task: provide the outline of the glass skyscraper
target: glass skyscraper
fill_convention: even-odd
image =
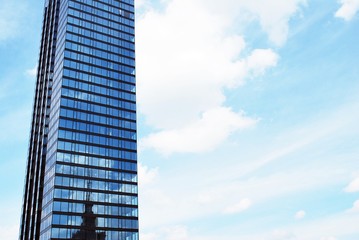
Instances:
[[[28,155],[19,240],[71,239],[92,240],[138,240],[137,159],[136,134],[135,60],[134,29],[134,0],[45,0],[42,34]]]

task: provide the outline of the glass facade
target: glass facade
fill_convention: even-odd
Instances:
[[[134,31],[134,0],[45,0],[42,36],[29,149],[19,240],[77,239],[86,240],[138,240],[137,152],[136,133],[135,56]]]

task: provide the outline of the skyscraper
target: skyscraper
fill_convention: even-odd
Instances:
[[[42,34],[28,155],[19,240],[73,239],[90,240],[138,240],[137,163],[136,128],[135,75],[134,26],[134,0],[45,0]]]

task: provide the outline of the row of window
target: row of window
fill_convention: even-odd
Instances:
[[[79,2],[95,7],[99,9],[102,9],[109,12],[115,12],[115,10],[119,8],[127,11],[134,12],[134,0],[88,0],[75,0],[76,1],[74,2]],[[71,0],[71,1],[75,1],[73,0]]]
[[[53,214],[52,219],[52,224],[60,225],[73,226],[81,226],[82,222],[82,218],[81,216],[61,215],[57,214]]]
[[[61,228],[53,228],[53,229],[43,233],[40,238],[40,240],[49,240],[50,238],[63,239],[74,239],[72,238],[79,230],[75,229]],[[138,233],[136,232],[126,232],[120,231],[122,232],[116,231],[104,231],[105,239],[106,240],[138,240]],[[100,233],[102,231],[98,231],[100,235]]]
[[[137,183],[137,174],[129,173],[125,172],[121,172],[109,170],[105,170],[93,168],[88,168],[76,166],[72,166],[60,164],[56,164],[56,173],[83,177],[87,177],[105,179],[117,181],[121,181]],[[85,185],[81,184],[82,185],[85,187]]]
[[[118,119],[114,118],[110,118],[97,115],[93,115],[82,112],[66,109],[60,109],[60,116],[78,120],[86,121],[101,124],[105,124],[108,126],[113,126],[119,128],[125,128],[129,129],[136,130],[136,123]],[[86,131],[97,133],[103,133],[104,127],[102,127],[88,123],[86,127]],[[85,129],[86,126],[75,124],[75,120],[71,125],[71,121],[65,125],[60,125],[63,127],[81,129],[79,130]],[[123,132],[119,133],[120,136],[129,137],[134,140],[136,136],[131,134],[130,132],[127,133]],[[109,135],[113,134],[115,136],[114,128],[109,128],[105,130]],[[70,121],[69,119],[65,121]]]
[[[63,107],[60,111],[60,116],[78,120],[86,121],[100,124],[104,124],[116,127],[129,129],[136,130],[136,124],[137,123],[124,120],[122,120],[112,117],[108,117],[97,115],[93,113],[89,113],[81,112],[69,109],[65,109]],[[126,112],[122,114],[128,114],[123,116],[129,119],[134,118],[136,117],[134,113],[126,113]]]
[[[118,79],[122,79],[129,80],[133,80],[124,78],[123,77],[122,73],[121,73],[111,70],[106,69],[91,65],[81,63],[72,61],[65,59],[64,62],[64,67],[68,68],[72,68],[72,69],[90,73],[90,74],[94,74],[102,76],[106,78],[106,77]],[[122,66],[123,70],[126,71],[130,71],[132,70],[134,72],[128,73],[133,75],[135,74],[134,70],[125,66]]]
[[[104,193],[91,192],[91,201],[103,203],[123,204],[128,205],[137,205],[138,201],[137,196],[133,196],[119,195],[117,192],[116,194]],[[60,189],[55,189],[54,192],[54,198],[60,199],[71,200],[85,201],[86,199],[87,192],[82,191],[78,190]]]
[[[132,140],[136,140],[136,132],[132,131],[122,130],[115,128],[94,125],[92,124],[75,121],[70,120],[60,119],[59,126],[62,128],[75,129],[73,130],[85,131],[97,134],[107,135],[107,136],[123,138]]]
[[[45,219],[52,211],[57,211],[73,213],[84,213],[84,203],[78,203],[60,202],[56,201],[52,204],[49,204],[45,207],[43,207],[42,212],[42,221],[47,224],[42,224],[41,230],[46,229],[51,223],[50,218],[46,222]],[[115,216],[138,217],[138,211],[136,207],[111,206],[108,206],[95,204],[93,207],[93,212],[96,214]],[[93,200],[97,193],[91,193],[90,196],[85,197]],[[91,196],[94,195],[94,197]],[[88,194],[90,193],[85,193]]]
[[[92,208],[93,213],[96,214],[114,216],[139,217],[138,216],[138,209],[133,207],[125,207],[113,206],[99,205],[95,204]],[[54,201],[53,206],[53,211],[58,211],[68,213],[83,213],[85,210],[85,204],[81,203],[62,202]]]
[[[91,84],[85,82],[77,81],[65,78],[63,80],[63,86],[79,89],[93,93],[100,94],[108,96],[115,98],[126,99],[124,100],[135,101],[136,97],[134,93],[132,93],[126,92],[121,89],[113,89],[101,86],[99,86]]]
[[[127,33],[128,36],[124,39],[131,41],[134,41],[130,39],[132,39],[134,35],[134,29],[133,22],[130,23],[130,25],[125,25],[123,22],[121,23],[107,19],[106,19],[101,16],[95,15],[91,13],[87,13],[83,11],[79,11],[78,9],[74,9],[70,7],[68,11],[68,16],[72,18],[71,23],[78,25],[82,25],[83,23],[78,22],[73,18],[77,18],[85,20],[91,23],[91,24],[95,24],[99,26],[100,27],[110,28],[116,30]],[[99,30],[96,30],[104,33],[109,34],[110,34],[108,30],[101,30],[100,28],[96,28]]]
[[[119,36],[113,35],[114,36],[102,34],[91,30],[92,29],[87,29],[80,27],[78,27],[75,25],[68,24],[66,30],[74,34],[76,34],[91,38],[110,44],[122,47],[122,48],[126,48],[130,50],[135,50],[134,40],[132,37],[131,41],[126,40],[126,35],[128,34],[122,33],[117,35]]]
[[[129,149],[130,150],[135,150],[137,149],[136,142],[123,140],[116,138],[112,138],[95,135],[93,135],[77,132],[63,130],[59,130],[58,137],[61,139],[66,140],[70,140],[74,141],[79,142],[94,144],[106,146],[117,148]]]
[[[74,117],[82,120],[83,118],[90,119],[89,121],[97,122],[99,123],[102,121],[108,122],[109,119],[102,119],[95,113],[106,115],[110,115],[111,117],[115,117],[127,119],[135,121],[136,119],[136,115],[134,112],[130,112],[125,110],[120,110],[116,108],[107,107],[99,105],[81,101],[70,99],[65,98],[61,98],[61,106],[64,107],[73,108],[76,110],[80,110],[90,112],[88,115],[95,114],[94,117],[88,116],[82,116],[84,117],[78,116]],[[111,125],[119,127],[127,128],[131,128],[131,124],[127,121],[127,124],[126,121],[122,124],[122,120],[115,121],[113,118]],[[73,114],[74,116],[74,113],[69,113],[70,115]],[[62,116],[61,112],[60,115]]]
[[[80,9],[86,12],[101,16],[107,19],[110,19],[114,21],[121,22],[128,25],[133,26],[134,25],[133,21],[134,17],[132,13],[134,12],[134,7],[126,4],[121,4],[122,1],[119,1],[121,5],[115,4],[112,6],[107,5],[102,3],[98,1],[88,0],[79,0],[75,1],[70,1],[69,3],[69,7],[72,7],[76,9]],[[123,8],[126,12],[130,12],[132,15],[129,16],[130,19],[124,18],[119,16],[120,12]],[[128,2],[131,0],[127,0],[123,2]],[[78,4],[80,3],[85,3],[83,4]],[[93,6],[91,7],[87,5],[89,5]],[[132,25],[131,24],[132,21]]]
[[[131,50],[120,47],[119,46],[107,43],[104,43],[95,39],[83,36],[81,36],[67,32],[66,36],[66,40],[85,45],[90,47],[99,49],[117,54],[118,54],[131,58],[135,58],[135,54],[134,50]]]
[[[97,226],[99,227],[112,228],[131,229],[138,229],[138,220],[127,219],[123,219],[109,218],[98,217],[97,220]]]
[[[56,155],[47,161],[47,165],[45,177],[44,196],[47,195],[48,191],[51,190],[54,185],[55,181],[53,176],[57,173],[64,174],[69,174],[77,176],[85,177],[90,176],[96,178],[107,179],[117,181],[124,181],[136,183],[137,181],[137,177],[136,173],[120,172],[112,171],[115,170],[129,171],[136,172],[137,168],[136,163],[130,162],[126,162],[122,161],[91,157],[72,154],[58,152]],[[85,188],[87,183],[80,179],[75,181],[74,186]],[[71,166],[60,164],[61,162],[81,165],[84,167],[76,166]],[[98,167],[110,169],[109,170],[88,168],[88,166],[93,167]],[[54,166],[51,159],[56,159],[58,163]],[[51,165],[53,167],[48,167]]]
[[[130,11],[128,12],[134,13],[134,0],[75,0],[75,2],[80,2],[84,4],[98,8],[99,10],[103,10],[108,12],[111,13],[116,13],[116,9]],[[70,0],[72,1],[74,0]]]
[[[130,193],[135,194],[138,192],[137,187],[136,185],[125,184],[112,182],[93,180],[79,179],[81,178],[64,177],[56,176],[55,179],[55,186],[71,187],[76,188],[80,188],[94,190],[109,191],[123,193]]]
[[[101,50],[86,46],[70,42],[66,42],[66,48],[72,50],[91,55],[110,60],[116,62],[120,62],[126,64],[126,65],[135,66],[135,60],[131,58],[127,57],[121,56],[112,52],[111,53],[106,51]]]
[[[138,155],[134,152],[130,152],[122,150],[105,148],[103,147],[92,146],[87,144],[74,143],[61,141],[58,141],[58,149],[61,150],[70,151],[85,154],[90,154],[108,157],[119,158],[123,159],[136,161]]]
[[[105,68],[113,70],[120,71],[130,74],[135,70],[134,65],[130,66],[124,65],[124,63],[120,62],[108,61],[108,59],[105,60],[96,56],[90,56],[85,54],[81,52],[75,52],[71,50],[66,50],[64,54],[65,58],[72,60],[78,61],[82,62],[86,64],[95,65],[99,67]],[[73,67],[74,66],[70,64],[70,66],[72,66]]]
[[[115,78],[115,73],[119,74],[117,75],[119,78],[121,73],[117,72],[120,71],[123,73],[126,73],[131,75],[135,75],[135,71],[134,68],[129,67],[120,65],[121,69],[120,70],[116,70],[100,67],[79,62],[72,61],[68,59],[64,59],[64,67],[70,68],[99,75],[106,77],[110,77],[112,74]]]
[[[69,8],[68,22],[81,27],[85,27],[89,29],[97,31],[102,33],[119,37],[129,41],[133,41],[134,35],[134,27],[130,27],[123,24],[119,24],[116,22],[101,18],[94,15],[88,14],[84,12],[79,11],[75,9]],[[105,22],[108,25],[104,25]]]
[[[83,36],[81,36],[67,32],[66,37],[67,42],[71,41],[74,43],[78,43],[84,46],[87,46],[91,48],[98,49],[120,55],[131,58],[135,58],[135,52],[132,50],[130,50],[120,47],[119,46],[101,42],[96,40],[97,39],[93,39]]]
[[[62,96],[73,98],[81,100],[90,102],[97,103],[110,106],[136,111],[136,105],[134,102],[130,102],[107,97],[85,92],[75,90],[66,88],[67,87],[63,87],[62,90]]]
[[[109,5],[119,8],[124,9],[131,12],[134,12],[134,0],[120,0],[122,1],[116,0],[96,0],[103,3]],[[85,2],[93,2],[93,0],[85,0]],[[96,6],[98,6],[97,4]]]
[[[118,81],[119,80],[123,80],[129,82],[133,82],[136,80],[132,77],[127,76],[129,75],[122,75],[120,79],[116,79],[116,80],[112,79],[108,79],[101,77],[78,71],[65,68],[63,72],[63,78],[66,79],[66,77],[74,79],[97,84],[117,89],[124,90],[132,92],[135,92],[135,86],[134,84],[130,84]]]
[[[131,171],[137,171],[137,163],[135,162],[128,162],[117,160],[116,160],[86,156],[75,154],[71,154],[67,153],[57,152],[56,159],[59,162],[73,163],[82,165],[112,169]]]
[[[107,218],[99,217],[95,220],[97,220],[97,227],[119,228],[126,229],[134,229],[138,228],[138,222],[137,220],[127,219]],[[54,214],[53,217],[52,221],[54,225],[78,226],[82,226],[83,220],[81,216],[77,216],[65,215]]]

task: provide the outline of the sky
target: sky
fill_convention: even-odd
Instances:
[[[136,39],[139,163],[140,240],[359,240],[359,235],[359,27],[359,0],[169,0],[137,0]],[[3,239],[17,239],[19,224],[34,90],[42,21],[43,1],[33,0],[0,0],[0,193],[0,231]]]

